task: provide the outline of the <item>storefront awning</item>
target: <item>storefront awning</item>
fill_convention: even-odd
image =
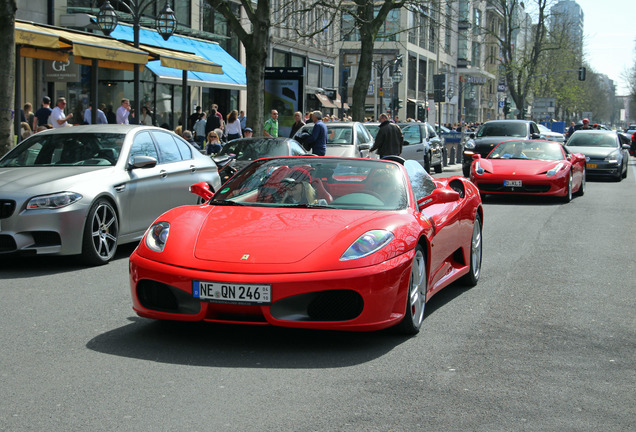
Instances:
[[[127,70],[132,70],[133,64],[145,65],[149,59],[149,53],[108,37],[56,27],[16,21],[15,28],[15,41],[20,47],[20,56],[51,60],[66,60],[71,52],[74,57],[74,62],[78,64],[91,65],[93,60],[98,60],[98,67],[102,67]]]
[[[333,103],[337,108],[341,108],[347,110],[350,108],[348,104],[345,102],[343,105],[341,96],[338,91],[337,93],[336,91],[336,97],[333,101]]]
[[[188,68],[187,80],[190,85],[206,87],[239,90],[246,90],[246,78],[245,67],[224,50],[217,43],[179,35],[173,35],[166,41],[154,30],[142,28],[139,35],[140,44],[164,48],[185,53],[190,53],[222,67],[222,74],[199,71],[193,68]],[[163,63],[155,60],[150,62],[146,65],[157,77],[159,83],[182,85],[182,69],[174,68],[174,63],[170,66],[165,66],[172,61],[166,56],[162,59]],[[134,36],[132,26],[120,24],[110,35],[114,38],[125,41],[134,41]]]
[[[221,66],[215,63],[193,54],[146,45],[140,45],[140,48],[144,50],[160,59],[161,66],[188,71],[193,71],[214,74],[223,74],[223,70]]]
[[[333,103],[332,103],[328,96],[325,95],[320,93],[316,93],[316,96],[320,102],[323,107],[328,108],[339,108]]]

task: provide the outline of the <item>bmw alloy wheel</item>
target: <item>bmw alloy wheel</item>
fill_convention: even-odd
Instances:
[[[95,265],[105,264],[113,258],[116,253],[119,228],[117,215],[115,209],[107,200],[101,199],[93,204],[88,214],[84,233],[82,254],[84,259],[88,264]]]

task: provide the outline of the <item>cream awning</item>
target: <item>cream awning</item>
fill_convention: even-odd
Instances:
[[[337,106],[332,103],[328,96],[325,95],[320,93],[316,93],[316,96],[320,102],[323,107],[330,108],[338,108]]]
[[[152,54],[160,60],[162,66],[177,69],[216,74],[224,74],[221,65],[210,61],[192,53],[177,51],[143,44],[139,47],[148,53]]]

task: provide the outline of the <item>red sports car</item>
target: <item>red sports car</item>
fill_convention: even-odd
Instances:
[[[396,325],[407,334],[417,334],[422,323],[426,301],[440,289],[459,279],[471,286],[478,282],[481,267],[483,210],[479,193],[475,186],[463,177],[433,180],[417,162],[311,156],[258,159],[236,174],[213,197],[205,183],[193,185],[191,190],[210,202],[204,204],[178,207],[165,213],[153,223],[130,259],[130,282],[134,310],[142,317],[166,320],[201,321],[340,330],[376,330]]]
[[[496,147],[484,159],[479,155],[474,155],[470,173],[470,179],[478,188],[482,195],[489,194],[505,194],[544,195],[560,197],[566,202],[571,201],[573,194],[583,195],[585,191],[585,156],[580,153],[571,153],[562,145],[553,141],[533,140],[514,140],[502,142]]]

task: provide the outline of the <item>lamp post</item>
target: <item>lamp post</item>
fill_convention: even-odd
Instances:
[[[380,79],[379,88],[383,92],[380,98],[379,109],[375,116],[377,121],[379,114],[383,112],[383,100],[384,96],[383,79],[384,74],[389,68],[395,66],[399,61],[401,65],[402,55],[397,55],[395,58],[385,63],[383,62],[383,58],[380,58],[379,62],[373,62]],[[400,72],[400,82],[401,80],[401,71],[397,70]]]
[[[149,7],[156,4],[156,0],[115,0],[117,5],[131,15],[133,22],[133,43],[135,48],[139,48],[140,44],[140,24],[144,11]],[[167,41],[176,29],[177,22],[176,17],[167,0],[164,7],[156,18],[155,24],[158,33]],[[115,29],[118,23],[118,18],[115,10],[108,0],[102,6],[97,16],[97,21],[103,33],[107,36]],[[133,64],[134,83],[133,108],[135,115],[133,119],[133,123],[138,124],[140,116],[140,69],[138,64]]]
[[[392,114],[394,119],[398,114],[399,110],[401,107],[399,96],[399,85],[403,78],[402,71],[398,68],[400,67],[401,59],[395,62],[395,66],[392,77],[393,88],[392,90],[393,96],[392,101],[393,99],[393,112]]]

